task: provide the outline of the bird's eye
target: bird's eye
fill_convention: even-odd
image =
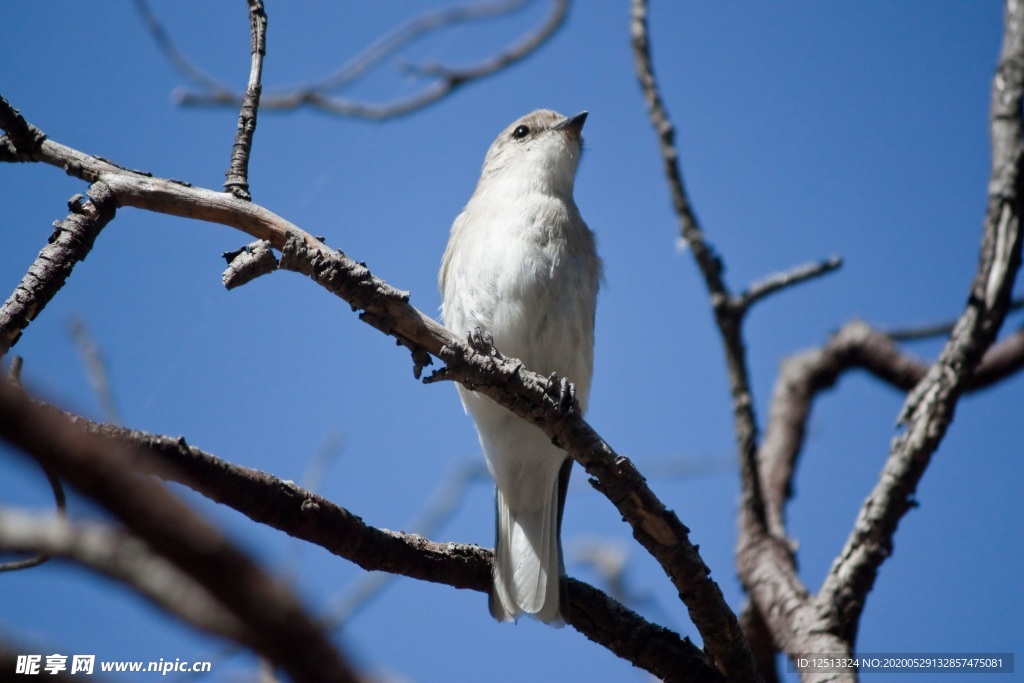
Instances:
[[[524,125],[520,125],[513,131],[512,136],[515,139],[521,139],[527,136],[530,131],[529,127]]]

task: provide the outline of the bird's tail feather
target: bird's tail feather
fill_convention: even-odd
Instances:
[[[492,590],[490,598],[490,614],[500,621],[513,621],[523,614],[530,614],[544,622],[556,626],[564,625],[563,614],[564,567],[560,541],[560,528],[566,488],[572,460],[567,458],[556,481],[551,483],[550,494],[539,508],[531,509],[520,509],[498,488],[496,496],[496,520],[497,528]]]

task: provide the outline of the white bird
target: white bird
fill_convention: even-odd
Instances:
[[[537,110],[515,121],[498,136],[487,153],[475,192],[453,225],[439,276],[444,324],[456,335],[465,336],[481,332],[491,337],[495,350],[522,361],[527,369],[546,375],[554,373],[573,382],[581,410],[587,407],[592,375],[596,297],[603,270],[593,234],[584,222],[573,199],[575,177],[582,150],[581,131],[588,112],[568,118],[551,110]],[[540,430],[489,399],[458,385],[462,402],[475,421],[479,439],[496,486],[496,540],[490,610],[498,621],[513,621],[526,613],[554,626],[563,624],[563,575],[560,528],[572,460]]]

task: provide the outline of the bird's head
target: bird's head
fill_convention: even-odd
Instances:
[[[481,181],[503,185],[509,183],[561,195],[571,196],[576,172],[583,148],[582,128],[589,112],[584,111],[572,117],[566,117],[552,110],[536,110],[511,123],[492,144],[485,159]]]

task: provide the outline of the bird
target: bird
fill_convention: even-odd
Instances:
[[[588,111],[570,117],[542,108],[517,119],[501,132],[487,151],[475,192],[453,223],[439,274],[442,323],[455,335],[485,343],[503,356],[519,359],[526,368],[543,375],[563,377],[562,390],[573,390],[581,412],[587,409],[593,368],[596,303],[604,272],[594,234],[585,223],[574,200],[575,179],[583,148],[582,130]],[[497,621],[515,621],[525,614],[557,627],[563,625],[567,608],[560,531],[572,459],[541,430],[484,396],[457,384],[464,408],[473,418],[489,470],[495,482],[496,536],[488,609]]]

